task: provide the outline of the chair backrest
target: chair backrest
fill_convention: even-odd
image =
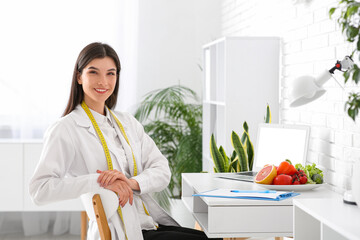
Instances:
[[[100,191],[96,192],[92,192],[81,195],[81,199],[84,206],[87,214],[90,219],[94,221],[96,220],[98,225],[100,236],[102,240],[111,240],[111,235],[107,220],[113,216],[117,212],[118,204],[119,206],[118,198],[115,193],[109,190],[105,189],[101,189]]]

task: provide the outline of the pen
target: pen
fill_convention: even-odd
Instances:
[[[240,193],[276,193],[276,191],[274,190],[232,190],[229,192]]]

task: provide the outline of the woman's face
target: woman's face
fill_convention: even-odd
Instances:
[[[113,92],[116,84],[116,73],[117,71],[115,63],[113,59],[109,57],[103,58],[95,58],[84,68],[82,72],[78,77],[78,83],[82,85],[84,93],[84,100],[89,107],[94,109],[94,110],[98,107],[104,107],[105,102]]]

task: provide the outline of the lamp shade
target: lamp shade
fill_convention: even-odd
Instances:
[[[331,74],[330,72],[326,70],[320,75],[316,78],[312,76],[307,76],[309,75],[302,76],[294,80],[292,87],[292,89],[290,99],[290,107],[297,107],[306,104],[315,100],[322,96],[326,91],[326,90],[322,88],[322,86],[325,82],[331,78]]]

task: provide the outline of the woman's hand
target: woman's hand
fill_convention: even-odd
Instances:
[[[133,192],[131,188],[130,188],[128,184],[121,180],[117,180],[110,184],[105,187],[105,188],[114,192],[118,195],[119,201],[119,205],[120,203],[121,207],[124,207],[128,200],[131,206],[133,203]]]
[[[121,172],[115,169],[113,170],[109,170],[103,171],[97,170],[97,173],[100,173],[100,176],[98,178],[99,185],[106,188],[106,186],[113,184],[116,180],[121,180],[128,184],[131,189],[134,190],[141,190],[137,181],[133,179],[129,179]]]
[[[126,183],[128,182],[128,178],[121,172],[117,170],[109,170],[103,171],[97,170],[97,173],[100,173],[100,175],[98,178],[98,184],[99,182],[100,186],[105,187],[109,185],[114,183],[117,180],[121,180],[125,182]]]

